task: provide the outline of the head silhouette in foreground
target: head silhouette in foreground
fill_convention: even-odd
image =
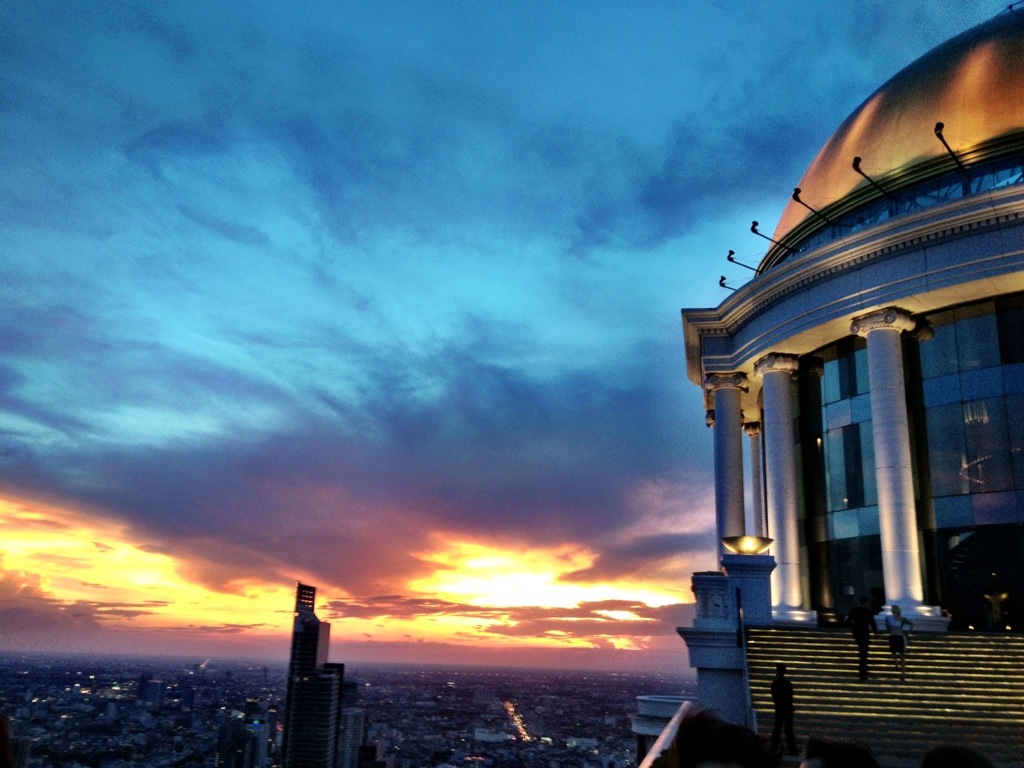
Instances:
[[[961,746],[943,745],[934,748],[927,752],[921,761],[920,768],[994,768],[994,764],[985,756],[970,748]]]
[[[856,743],[850,742],[811,737],[807,743],[801,768],[880,768],[879,764],[867,747]]]
[[[677,768],[777,768],[778,760],[768,749],[764,740],[747,728],[723,721],[710,712],[702,711],[685,718],[679,727],[676,743]]]

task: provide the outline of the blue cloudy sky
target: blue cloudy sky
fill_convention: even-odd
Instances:
[[[931,47],[1000,11],[995,2],[503,2],[167,3],[16,0],[0,5],[0,507],[8,531],[40,531],[19,549],[0,543],[0,618],[29,645],[39,627],[68,626],[67,638],[174,629],[190,608],[143,627],[158,588],[108,597],[119,572],[88,565],[116,546],[163,559],[199,602],[235,596],[279,600],[282,620],[246,621],[235,603],[201,626],[221,635],[287,631],[288,591],[297,577],[319,584],[333,618],[371,644],[418,640],[644,650],[679,642],[659,612],[689,597],[688,573],[712,566],[711,455],[699,390],[686,382],[679,308],[720,303],[719,274],[738,286],[749,274],[723,260],[729,248],[749,264],[764,254],[749,221],[774,223],[806,166],[837,125],[883,81]],[[97,551],[59,558],[46,531],[93,538]],[[453,576],[501,572],[475,556],[499,558],[504,579],[462,590]],[[527,574],[544,572],[543,589],[520,588]]]

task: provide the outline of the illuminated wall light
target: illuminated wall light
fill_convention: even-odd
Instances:
[[[765,537],[749,536],[731,536],[722,538],[721,542],[726,549],[732,553],[736,554],[757,555],[765,553],[769,548],[773,541],[773,539]]]

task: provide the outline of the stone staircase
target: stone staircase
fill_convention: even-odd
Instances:
[[[968,633],[912,634],[907,656],[907,680],[903,684],[891,660],[885,635],[872,637],[869,659],[870,681],[859,681],[857,648],[848,629],[749,629],[748,634],[748,658],[752,698],[762,734],[772,730],[772,705],[769,690],[777,662],[786,664],[795,692],[795,728],[800,745],[810,735],[857,741],[869,746],[886,764],[916,766],[926,749],[939,744],[960,744],[977,749],[1000,765],[1024,767],[1024,635]]]

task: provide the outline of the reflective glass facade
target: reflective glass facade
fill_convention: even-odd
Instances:
[[[1014,295],[935,313],[925,318],[934,335],[929,339],[904,336],[904,355],[915,486],[927,598],[952,612],[954,628],[1024,626],[1024,575],[1018,566],[1000,571],[996,564],[1018,562],[1024,546],[1024,295]],[[814,597],[820,606],[843,612],[863,593],[883,598],[871,413],[864,339],[848,338],[816,353],[820,378],[820,423],[802,389],[801,440],[816,442],[820,456],[818,471],[804,477],[805,499],[816,482],[822,484],[826,492],[804,510],[811,570],[831,582]]]

